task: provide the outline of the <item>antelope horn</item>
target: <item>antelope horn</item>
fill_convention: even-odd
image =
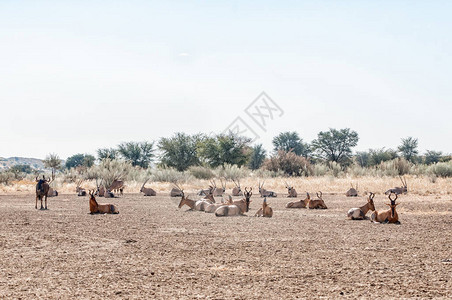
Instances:
[[[397,200],[398,196],[396,193],[391,193],[390,193],[388,197],[389,198],[391,202],[395,202]],[[393,194],[395,195],[395,199],[392,199],[391,196]]]

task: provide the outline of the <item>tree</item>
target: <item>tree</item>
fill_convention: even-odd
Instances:
[[[358,142],[359,138],[357,132],[353,131],[348,128],[338,130],[330,128],[328,132],[320,132],[317,139],[312,142],[312,146],[315,151],[319,157],[327,160],[336,162],[342,164],[348,163],[350,159],[352,152],[351,148],[356,146]]]
[[[221,134],[214,137],[206,137],[200,144],[199,152],[201,160],[203,161],[212,167],[224,166],[225,164],[236,165],[240,167],[247,163],[251,154],[251,149],[249,145],[251,141],[250,138],[238,136],[231,132],[228,134]]]
[[[55,178],[55,174],[56,170],[58,170],[62,168],[62,161],[57,154],[53,153],[51,153],[45,158],[43,162],[45,167],[48,168],[50,168],[52,173],[52,180],[56,179]]]
[[[10,171],[16,174],[23,173],[30,174],[34,171],[33,170],[30,165],[24,164],[17,164],[19,165],[15,165],[10,168],[9,167],[9,172]]]
[[[398,148],[399,152],[401,152],[402,156],[408,161],[414,162],[415,159],[418,153],[417,147],[418,147],[418,138],[408,137],[406,138],[402,138],[402,143]]]
[[[370,153],[365,151],[360,151],[362,152],[357,152],[355,156],[356,163],[361,167],[368,167],[370,164]]]
[[[104,159],[108,159],[113,160],[118,158],[118,150],[113,148],[100,148],[102,149],[98,149],[97,152],[98,160],[101,161]]]
[[[125,142],[118,145],[118,150],[121,155],[124,159],[132,164],[132,166],[138,166],[144,168],[148,168],[153,159],[154,155],[154,151],[153,147],[154,143],[144,141],[146,142]]]
[[[184,133],[176,133],[173,137],[169,138],[161,138],[158,144],[158,147],[161,152],[160,159],[161,165],[174,168],[180,171],[184,171],[190,167],[190,166],[199,165],[200,161],[198,155],[198,145],[203,137],[199,134],[191,136]]]
[[[440,161],[443,155],[444,154],[440,151],[435,151],[427,150],[425,155],[424,158],[425,164],[429,165],[437,163]]]
[[[278,136],[274,137],[272,142],[274,146],[274,151],[276,152],[280,150],[287,152],[291,151],[297,155],[307,157],[310,152],[309,145],[303,142],[303,141],[296,132],[281,132]]]
[[[386,150],[384,147],[380,149],[369,149],[369,156],[370,154],[369,161],[369,165],[372,166],[378,165],[383,162],[393,160],[398,157],[396,150],[388,149]]]
[[[252,152],[250,158],[249,167],[252,171],[253,170],[259,169],[262,165],[265,159],[266,155],[266,150],[264,149],[262,144],[254,145],[251,149]]]
[[[90,167],[94,164],[95,158],[94,156],[87,154],[76,154],[72,156],[67,158],[65,165],[66,168],[69,169],[81,166],[86,167]]]

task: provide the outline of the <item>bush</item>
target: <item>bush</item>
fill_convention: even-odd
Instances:
[[[15,173],[8,171],[2,171],[4,172],[0,172],[0,183],[2,183],[6,185],[8,185],[11,181],[15,180]]]
[[[213,173],[212,169],[201,166],[193,166],[188,169],[189,174],[198,179],[202,179],[207,180],[214,178],[215,176],[214,171]]]
[[[191,174],[190,174],[186,172],[180,172],[172,168],[163,168],[161,169],[156,169],[152,171],[152,177],[153,181],[161,182],[180,183],[185,183],[191,180],[192,178]]]
[[[285,174],[289,176],[309,176],[312,170],[309,161],[305,158],[297,155],[291,151],[287,152],[280,150],[277,153],[277,154],[268,159],[264,162],[264,168],[270,171],[276,172],[281,170]]]
[[[249,173],[249,170],[243,167],[239,167],[236,165],[234,165],[227,164],[223,167],[218,167],[215,171],[218,177],[223,177],[227,180],[236,180],[242,178],[247,177]]]
[[[431,165],[428,169],[427,169],[429,173],[434,175],[438,177],[452,177],[452,163],[448,162],[442,162]]]

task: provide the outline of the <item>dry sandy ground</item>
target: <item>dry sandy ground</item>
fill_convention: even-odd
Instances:
[[[349,198],[339,195],[323,195],[329,210],[284,209],[287,198],[268,199],[274,210],[274,217],[270,219],[252,217],[261,204],[261,198],[254,197],[248,216],[223,218],[202,212],[187,211],[188,207],[177,209],[178,200],[164,196],[151,198],[136,194],[128,194],[120,198],[112,199],[99,198],[98,202],[118,204],[120,215],[89,215],[88,197],[65,195],[49,199],[49,211],[34,210],[34,196],[0,196],[0,298],[46,298],[71,299],[112,298],[137,299],[245,299],[348,298],[452,298],[452,201],[450,195],[436,196],[402,196],[398,208],[401,225],[380,225],[365,221],[346,220],[345,216],[348,209],[365,203],[365,198]],[[383,195],[377,195],[374,200],[377,209],[384,209],[386,200]]]

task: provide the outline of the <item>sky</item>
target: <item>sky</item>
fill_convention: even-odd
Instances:
[[[349,128],[358,132],[360,139],[355,151],[386,147],[394,149],[408,136],[419,138],[419,151],[434,150],[452,154],[452,123],[450,119],[452,108],[452,35],[451,1],[110,1],[16,1],[2,0],[0,7],[0,157],[16,156],[42,158],[54,152],[64,159],[78,153],[96,154],[98,148],[115,147],[121,142],[155,141],[178,132],[216,134],[228,129],[238,117],[242,122],[240,126],[253,133],[254,143],[261,143],[270,151],[272,138],[283,131],[297,131],[305,142],[311,142],[321,130]],[[263,119],[251,112],[256,107],[260,108]],[[265,110],[265,101],[277,110]],[[263,91],[271,100],[259,98]],[[265,119],[265,126],[261,127],[256,121]]]

